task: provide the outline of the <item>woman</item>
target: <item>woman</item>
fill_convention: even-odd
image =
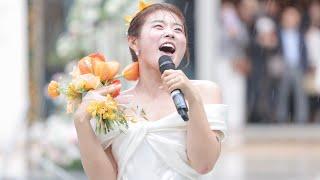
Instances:
[[[124,101],[130,101],[144,109],[148,120],[141,118],[135,123],[129,123],[128,133],[122,133],[115,131],[103,136],[96,136],[90,124],[90,115],[85,111],[89,101],[101,95],[105,95],[112,92],[122,86],[105,87],[88,94],[75,113],[74,120],[78,136],[81,156],[84,169],[90,179],[137,179],[141,180],[158,179],[199,179],[204,174],[210,172],[217,160],[220,153],[220,139],[224,137],[225,125],[225,106],[217,103],[221,103],[221,94],[217,86],[209,81],[193,81],[188,79],[181,70],[166,70],[161,76],[158,65],[159,56],[166,55],[170,56],[177,67],[186,53],[187,46],[185,21],[182,13],[174,5],[164,4],[154,4],[145,8],[134,17],[129,26],[128,33],[128,42],[134,61],[139,60],[139,80],[135,87],[120,93],[117,99],[120,104]],[[189,110],[189,122],[184,122],[178,114],[169,93],[174,89],[181,89],[188,104]],[[126,98],[130,96],[134,98],[130,100]]]

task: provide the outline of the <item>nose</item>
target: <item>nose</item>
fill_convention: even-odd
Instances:
[[[165,36],[165,37],[174,39],[174,35],[171,33],[167,33]]]
[[[164,37],[174,39],[175,37],[173,32],[172,31],[172,30],[167,29],[164,33]]]

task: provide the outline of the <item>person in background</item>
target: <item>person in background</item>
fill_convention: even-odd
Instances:
[[[254,122],[260,122],[267,123],[274,122],[276,118],[274,115],[275,107],[277,103],[277,95],[278,83],[282,73],[283,73],[283,63],[281,59],[281,55],[279,51],[279,41],[277,35],[277,31],[275,22],[270,18],[266,16],[261,16],[263,17],[258,18],[256,23],[255,28],[257,32],[256,37],[251,49],[252,54],[251,55],[253,66],[252,72],[255,76],[251,78],[252,82],[251,82],[253,89],[252,88],[253,103],[252,110],[250,113],[250,119]]]
[[[269,17],[275,22],[278,24],[279,20],[280,7],[279,2],[280,1],[274,0],[264,0],[262,3],[261,7],[263,8],[263,13],[264,15]]]
[[[249,66],[247,59],[246,60],[245,48],[248,42],[248,34],[245,26],[239,18],[235,7],[232,3],[224,2],[221,8],[221,26],[220,53],[219,60],[217,64],[218,68],[217,69],[218,76],[217,79],[219,83],[224,94],[223,95],[224,103],[228,105],[230,110],[229,112],[228,127],[232,133],[239,133],[243,127],[245,123],[245,116],[246,110],[245,106],[246,102],[246,74],[248,74]]]
[[[309,26],[306,35],[306,42],[311,69],[308,73],[306,80],[306,86],[307,90],[311,97],[311,114],[312,112],[311,118],[313,121],[317,121],[320,122],[320,116],[319,105],[318,99],[320,95],[320,53],[319,49],[320,45],[320,2],[318,1],[314,1],[310,4],[309,9],[310,24]]]
[[[293,120],[298,123],[303,123],[307,122],[308,114],[308,106],[306,94],[303,87],[303,78],[308,66],[307,63],[307,52],[304,39],[304,34],[300,30],[301,15],[297,9],[293,7],[289,7],[284,10],[281,19],[281,25],[279,34],[280,38],[280,48],[284,60],[285,68],[283,76],[282,76],[279,88],[279,102],[277,110],[277,117],[278,121],[282,123],[288,121],[289,117],[289,98],[292,91],[294,102],[294,113]]]
[[[249,34],[252,35],[256,34],[255,33],[254,26],[256,18],[259,12],[259,2],[256,0],[240,0],[238,4],[237,2],[237,7],[241,21],[247,26]]]
[[[246,54],[250,63],[250,71],[247,76],[246,81],[246,99],[247,103],[246,112],[246,116],[248,120],[248,122],[256,122],[257,120],[253,118],[252,113],[254,109],[255,103],[255,99],[256,97],[254,92],[256,92],[257,88],[254,83],[255,79],[256,75],[257,76],[254,70],[257,69],[257,63],[256,65],[253,61],[252,54],[252,46],[254,46],[255,38],[256,35],[255,24],[256,19],[259,13],[259,4],[257,0],[242,0],[237,2],[237,8],[239,15],[240,20],[244,23],[246,28],[249,35],[249,41],[246,48],[245,47]]]

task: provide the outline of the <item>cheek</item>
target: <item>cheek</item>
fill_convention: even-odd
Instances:
[[[141,36],[140,42],[141,42],[140,44],[141,50],[146,49],[155,48],[157,47],[157,43],[155,43],[159,41],[159,35],[157,33],[150,31],[149,32],[145,32],[143,36]]]
[[[185,54],[186,50],[186,44],[187,46],[186,38],[182,38],[180,42],[179,40],[179,46],[181,49],[181,51],[179,51],[179,55],[182,56]]]

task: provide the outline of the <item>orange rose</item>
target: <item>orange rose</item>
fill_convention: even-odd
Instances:
[[[55,98],[60,95],[59,89],[59,85],[58,82],[54,81],[51,81],[48,86],[48,94],[51,98]]]
[[[136,81],[139,77],[139,66],[138,62],[135,62],[130,64],[125,67],[121,74],[123,75],[126,80],[132,81]]]
[[[106,60],[103,54],[99,53],[93,53],[89,55],[88,56],[92,58],[94,59],[92,60],[106,61]]]
[[[79,60],[78,65],[79,69],[81,74],[88,74],[93,72],[93,68],[92,67],[94,62],[96,61],[105,62],[105,59],[103,55],[99,53],[93,53],[95,54],[91,54]]]
[[[120,64],[119,63],[115,61],[105,62],[97,61],[93,61],[92,65],[93,69],[93,74],[96,76],[101,77],[99,78],[103,81],[111,79],[118,73],[120,66]]]
[[[92,66],[92,68],[93,72],[92,72],[94,75],[99,77],[101,81],[105,81],[107,78],[107,74],[109,70],[108,66],[106,62],[98,61],[93,61]]]
[[[108,61],[110,62],[106,62],[108,66],[107,80],[111,79],[118,73],[120,66],[119,62],[115,61]]]

